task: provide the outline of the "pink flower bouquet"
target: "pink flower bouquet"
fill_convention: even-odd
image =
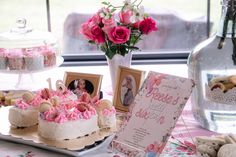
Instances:
[[[151,17],[144,13],[144,8],[140,5],[142,1],[137,4],[137,0],[135,0],[132,2],[129,0],[125,0],[122,6],[117,6],[119,7],[114,6],[109,2],[101,2],[104,6],[94,15],[87,21],[81,25],[80,32],[85,38],[89,40],[90,43],[97,44],[102,51],[106,53],[105,54],[110,60],[115,54],[119,54],[123,56],[128,53],[134,50],[138,50],[138,47],[135,46],[141,39],[142,36],[158,30],[156,23]],[[115,13],[119,8],[117,16]],[[116,21],[115,17],[119,18]]]

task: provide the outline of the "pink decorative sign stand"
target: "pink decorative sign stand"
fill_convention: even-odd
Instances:
[[[127,120],[122,127],[119,133],[118,132],[112,142],[112,147],[116,150],[123,153],[128,156],[133,156],[137,157],[139,156],[154,157],[158,157],[161,153],[165,146],[186,103],[191,93],[194,83],[189,79],[174,76],[160,73],[153,72],[149,72],[149,73],[141,88],[136,96],[132,105],[132,109],[128,116]]]

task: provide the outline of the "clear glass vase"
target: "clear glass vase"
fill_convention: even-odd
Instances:
[[[107,61],[109,68],[111,80],[113,94],[115,91],[116,85],[118,77],[117,74],[119,66],[131,67],[130,66],[131,64],[132,54],[131,52],[129,53],[124,56],[123,56],[119,54],[114,55],[112,59],[109,59],[107,56]]]
[[[235,27],[235,18],[232,11],[235,10],[236,3],[235,0],[222,0],[222,14],[219,28],[217,34],[196,46],[191,54],[189,55],[188,64],[189,72],[188,70],[189,78],[193,79],[196,85],[193,91],[191,98],[192,108],[193,114],[196,120],[200,123],[202,127],[209,129],[209,130],[221,133],[236,133],[236,80],[234,83],[234,79],[236,79],[236,64],[235,49],[236,51],[234,32],[236,32]]]

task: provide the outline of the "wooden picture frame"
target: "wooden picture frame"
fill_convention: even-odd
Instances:
[[[99,94],[101,87],[102,77],[103,77],[102,75],[85,73],[70,72],[66,71],[64,75],[64,80],[63,80],[66,87],[70,90],[74,92],[78,97],[82,95],[83,94],[81,93],[85,91],[90,94],[91,97],[93,97]]]
[[[117,110],[127,112],[129,111],[129,107],[132,102],[133,101],[135,96],[138,92],[141,85],[144,80],[145,76],[145,71],[129,68],[123,66],[119,66],[118,72],[117,77],[118,75],[116,86],[114,95],[113,100],[113,104]]]

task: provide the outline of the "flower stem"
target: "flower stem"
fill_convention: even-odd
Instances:
[[[137,42],[138,40],[141,36],[141,34],[139,34],[133,43],[133,47]]]
[[[137,7],[139,7],[143,0],[142,0],[138,3]]]
[[[137,1],[138,0],[135,0],[132,4],[134,5]]]

